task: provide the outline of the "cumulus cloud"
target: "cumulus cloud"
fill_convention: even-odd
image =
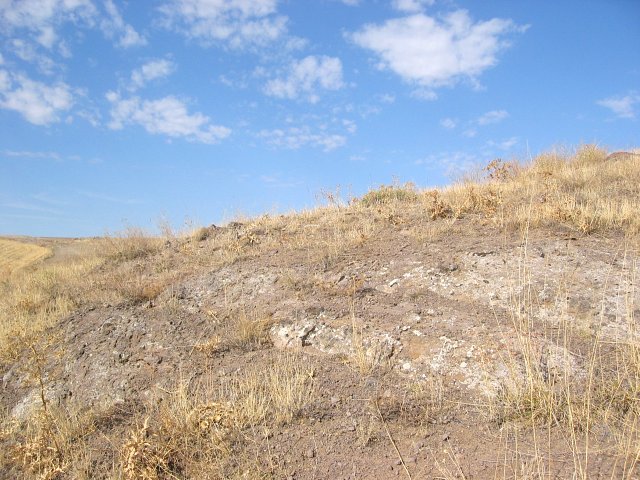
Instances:
[[[175,64],[169,60],[163,59],[156,59],[148,62],[133,71],[131,75],[131,89],[134,90],[143,87],[148,82],[152,80],[168,76],[174,72],[175,68]]]
[[[295,99],[304,96],[312,103],[316,103],[319,99],[318,89],[337,90],[344,87],[342,71],[342,64],[339,58],[323,56],[307,56],[307,57],[290,65],[288,74],[283,78],[270,80],[265,87],[265,94],[279,98]]]
[[[597,104],[611,110],[614,114],[620,118],[632,119],[636,117],[636,113],[635,108],[636,104],[640,104],[640,93],[634,92],[630,92],[629,94],[622,96],[615,96],[606,98],[597,102]]]
[[[308,126],[292,127],[285,129],[262,130],[258,134],[259,137],[265,139],[270,146],[294,150],[307,146],[321,148],[326,152],[334,150],[345,145],[347,141],[346,136],[334,133],[330,133],[323,130],[314,131]]]
[[[60,120],[60,114],[70,109],[73,104],[73,97],[71,89],[67,84],[60,82],[50,85],[35,81],[22,74],[11,74],[4,70],[0,70],[0,108],[18,112],[28,121],[36,125],[48,125]]]
[[[231,134],[231,130],[225,126],[213,125],[208,117],[201,113],[189,114],[186,105],[180,100],[172,96],[168,96],[157,100],[144,100],[136,96],[126,99],[121,98],[116,92],[108,92],[106,98],[111,104],[111,120],[107,126],[114,130],[122,129],[126,125],[141,125],[148,133],[165,135],[174,138],[184,138],[189,141],[211,144],[217,143]]]
[[[509,45],[506,38],[509,34],[520,31],[524,31],[526,27],[520,27],[510,20],[495,18],[487,21],[474,23],[466,10],[458,10],[439,19],[420,13],[401,18],[392,19],[380,24],[369,24],[349,36],[356,44],[375,53],[379,59],[378,68],[391,70],[407,82],[418,86],[428,91],[438,87],[453,85],[463,79],[473,81],[487,69],[496,65],[498,53]]]
[[[55,28],[61,23],[70,21],[76,23],[82,22],[90,23],[96,14],[96,8],[90,0],[2,0],[0,4],[0,29],[10,33],[19,29],[25,29],[31,32],[35,40],[44,47],[50,49],[56,45],[58,39]]]
[[[117,7],[112,0],[106,0],[104,6],[107,16],[101,22],[101,28],[107,37],[116,39],[116,45],[123,48],[127,48],[137,46],[142,46],[147,44],[147,40],[141,35],[130,25],[125,22]]]
[[[505,119],[509,116],[508,112],[504,110],[492,110],[480,116],[477,120],[477,125],[483,126],[491,124],[498,123]]]
[[[160,9],[165,17],[165,23],[168,27],[173,28],[186,34],[190,37],[200,39],[206,42],[223,42],[233,48],[241,48],[258,45],[264,45],[280,37],[286,30],[287,18],[277,14],[277,0],[169,0]]]
[[[436,0],[393,0],[392,5],[395,9],[403,12],[414,13],[421,12],[426,6],[430,6],[434,4]]]

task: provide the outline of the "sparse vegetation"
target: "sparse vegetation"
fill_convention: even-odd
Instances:
[[[608,159],[606,150],[585,145],[573,153],[553,152],[522,163],[493,160],[474,181],[464,180],[445,188],[422,191],[410,184],[382,186],[349,203],[329,194],[326,206],[288,215],[271,215],[175,234],[168,226],[162,238],[131,228],[116,236],[90,240],[93,247],[63,261],[37,262],[46,255],[29,247],[0,246],[11,271],[0,280],[0,365],[3,391],[0,432],[0,472],[15,478],[286,478],[290,476],[325,478],[354,467],[361,457],[373,458],[381,469],[411,478],[637,478],[640,467],[640,347],[637,328],[640,215],[640,157],[632,155]],[[302,326],[277,347],[272,326],[282,322]],[[347,341],[349,348],[335,348],[338,341]]]

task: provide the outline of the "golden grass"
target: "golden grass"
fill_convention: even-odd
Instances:
[[[28,266],[51,255],[50,249],[33,244],[0,238],[0,279],[3,277]]]
[[[593,145],[585,145],[573,153],[559,152],[541,155],[522,165],[495,161],[487,166],[486,181],[464,181],[442,190],[440,196],[455,217],[470,213],[478,213],[494,219],[501,225],[518,228],[533,228],[552,225],[562,225],[583,234],[616,230],[635,236],[640,232],[640,217],[637,213],[640,208],[640,156],[631,156],[616,160],[607,160],[607,152]],[[443,210],[443,205],[433,205],[432,210]]]
[[[80,305],[83,294],[91,291],[94,282],[86,276],[99,262],[94,256],[76,258],[64,264],[41,265],[32,270],[19,270],[0,283],[0,358],[13,355],[46,329],[56,324],[59,319],[71,312]]]
[[[314,397],[313,370],[303,357],[291,355],[280,355],[265,368],[249,368],[221,384],[210,385],[191,391],[185,382],[180,382],[172,393],[161,402],[150,405],[143,419],[130,430],[128,437],[121,449],[119,471],[125,479],[138,480],[153,480],[161,478],[230,478],[230,460],[239,463],[236,455],[246,440],[244,433],[249,429],[260,427],[268,429],[293,422],[298,412]],[[260,470],[260,466],[255,464],[243,469],[244,474]]]

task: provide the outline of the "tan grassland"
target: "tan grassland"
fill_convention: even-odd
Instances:
[[[50,255],[51,251],[45,247],[2,238],[0,238],[0,276],[6,276],[12,272],[28,266]]]

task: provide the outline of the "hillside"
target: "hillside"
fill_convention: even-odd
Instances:
[[[588,145],[570,154],[549,153],[522,164],[496,160],[472,178],[443,189],[422,191],[410,185],[383,186],[349,202],[328,194],[324,207],[280,216],[267,216],[155,238],[133,228],[118,236],[68,243],[62,260],[51,259],[17,270],[0,283],[0,373],[2,377],[0,470],[2,478],[155,478],[350,479],[638,478],[640,472],[640,339],[636,324],[639,313],[640,154],[612,154]]]

